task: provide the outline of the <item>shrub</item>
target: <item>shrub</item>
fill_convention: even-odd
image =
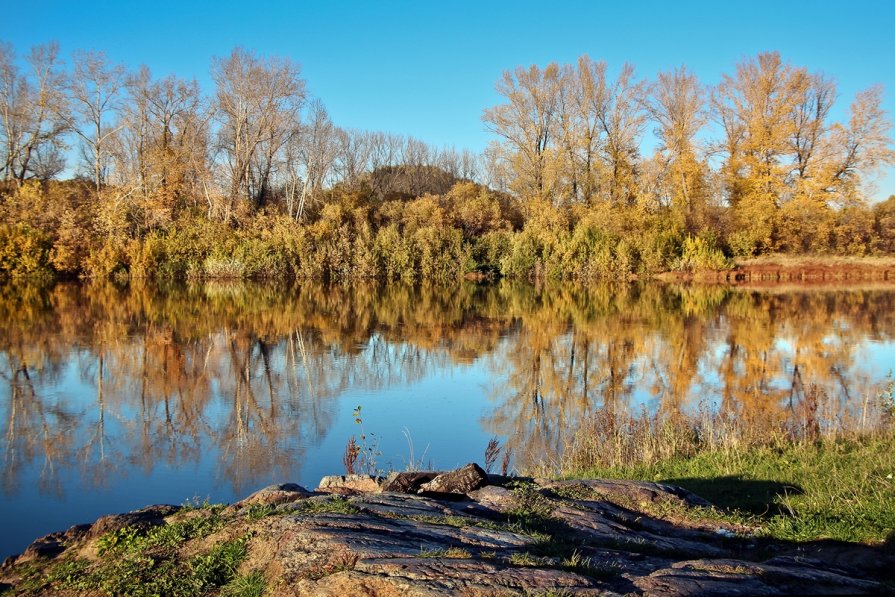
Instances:
[[[718,270],[730,267],[730,261],[720,250],[715,247],[713,242],[697,236],[688,236],[683,243],[681,257],[675,265],[675,269],[687,271],[702,270]]]
[[[0,224],[0,276],[9,276],[13,277],[43,275],[51,275],[50,259],[51,241],[48,234],[24,224]]]

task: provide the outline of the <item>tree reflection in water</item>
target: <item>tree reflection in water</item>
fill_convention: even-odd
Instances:
[[[658,416],[677,417],[705,404],[746,424],[752,421],[814,425],[836,418],[866,424],[866,398],[885,372],[873,371],[856,353],[865,342],[891,342],[895,328],[895,291],[890,289],[757,291],[730,288],[657,285],[533,285],[504,282],[491,285],[464,283],[446,287],[364,284],[333,286],[308,283],[292,286],[210,282],[160,288],[134,282],[127,290],[108,285],[5,286],[0,289],[0,410],[3,438],[3,493],[15,494],[26,469],[36,472],[43,493],[61,492],[58,471],[77,467],[90,485],[101,486],[116,467],[150,472],[160,461],[175,465],[212,458],[215,471],[241,493],[272,477],[288,479],[335,425],[339,397],[352,388],[374,391],[412,382],[471,363],[487,363],[491,379],[476,408],[485,407],[482,424],[487,433],[503,437],[520,467],[555,457],[582,422],[598,413],[609,425],[642,411]],[[837,401],[813,405],[810,398],[818,387]],[[421,400],[418,416],[425,416],[426,404]],[[335,468],[342,454],[330,455]]]

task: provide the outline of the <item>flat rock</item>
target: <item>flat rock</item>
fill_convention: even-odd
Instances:
[[[366,493],[376,493],[382,490],[379,478],[368,475],[352,474],[354,475],[336,475],[326,476],[322,478],[318,486],[317,491],[345,494],[349,492]]]
[[[697,495],[682,488],[670,485],[643,481],[623,480],[611,480],[594,479],[590,480],[538,480],[534,482],[544,489],[565,491],[574,494],[576,491],[583,495],[635,504],[643,502],[651,503],[670,502],[678,506],[693,507],[710,507],[711,503]]]
[[[268,486],[229,506],[228,511],[236,510],[254,505],[265,505],[274,506],[282,504],[289,503],[308,498],[314,494],[299,485],[292,483],[285,483]]]
[[[716,559],[679,562],[634,581],[635,586],[650,595],[670,597],[692,595],[708,596],[745,595],[793,595],[809,593],[813,595],[848,595],[881,592],[883,588],[876,583],[848,577],[844,574],[793,561],[783,565],[747,562],[730,559]]]

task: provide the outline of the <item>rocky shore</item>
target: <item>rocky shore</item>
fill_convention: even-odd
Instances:
[[[889,546],[821,542],[796,544],[760,538],[751,529],[722,523],[705,500],[678,487],[636,481],[523,479],[488,475],[475,464],[448,472],[394,473],[385,479],[359,475],[326,477],[314,492],[293,484],[271,485],[230,506],[154,506],[125,514],[113,515],[38,539],[23,554],[7,559],[0,569],[0,593],[12,595],[36,594],[87,595],[109,594],[390,596],[481,595],[724,595],[881,594],[895,590],[895,551]]]

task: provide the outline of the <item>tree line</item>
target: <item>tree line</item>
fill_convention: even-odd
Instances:
[[[154,76],[145,65],[132,72],[100,52],[75,51],[67,63],[53,42],[18,58],[12,45],[0,44],[0,173],[4,181],[0,211],[0,272],[8,274],[43,272],[95,276],[114,275],[360,277],[452,277],[473,271],[513,276],[622,277],[679,268],[723,267],[731,258],[773,252],[870,254],[895,252],[895,198],[873,206],[865,196],[868,180],[895,160],[880,86],[857,93],[844,123],[830,118],[837,93],[833,78],[787,63],[775,52],[744,59],[715,86],[705,86],[686,66],[642,80],[628,63],[613,77],[606,64],[582,55],[576,64],[518,67],[497,81],[500,104],[484,110],[482,121],[497,137],[483,153],[431,146],[413,137],[336,127],[321,101],[310,96],[298,64],[287,58],[261,56],[240,48],[211,61],[212,93],[204,93],[195,80]],[[643,148],[649,128],[658,142],[651,155]]]
[[[101,52],[74,52],[69,66],[63,62],[57,43],[34,47],[21,66],[11,45],[0,46],[0,88],[3,121],[0,130],[4,142],[0,172],[6,181],[19,185],[28,179],[52,180],[74,165],[77,176],[91,181],[98,193],[108,186],[153,199],[161,209],[175,209],[194,203],[206,207],[209,218],[232,219],[241,200],[254,210],[275,202],[298,220],[308,200],[337,183],[355,184],[364,173],[395,166],[418,167],[423,170],[410,177],[408,193],[421,194],[424,167],[434,167],[454,177],[476,179],[480,166],[477,156],[468,151],[431,147],[418,139],[380,132],[336,128],[321,101],[309,96],[299,65],[288,58],[264,57],[237,47],[229,56],[213,58],[211,66],[214,94],[204,94],[195,80],[185,80],[172,75],[156,79],[145,65],[131,73]],[[390,191],[388,176],[374,182],[380,194]],[[78,150],[72,165],[69,149]]]

